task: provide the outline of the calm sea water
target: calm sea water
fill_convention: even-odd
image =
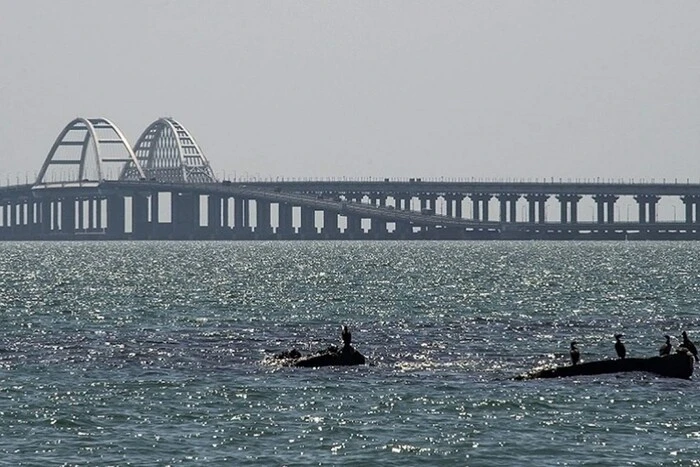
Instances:
[[[0,464],[5,465],[534,465],[700,465],[700,388],[697,381],[661,379],[643,373],[535,381],[513,381],[511,377],[537,366],[568,363],[568,342],[578,340],[584,361],[613,357],[613,333],[623,332],[630,356],[654,356],[666,332],[677,338],[683,329],[700,342],[700,243],[446,242],[175,242],[171,243],[125,242],[121,243],[0,243]],[[372,365],[349,368],[296,369],[270,364],[266,357],[291,347],[310,352],[340,341],[340,324],[350,324],[356,348],[368,357]]]

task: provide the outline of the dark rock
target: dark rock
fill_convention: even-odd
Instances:
[[[536,370],[515,378],[519,380],[542,378],[551,378],[606,374],[624,372],[647,372],[666,377],[690,379],[693,373],[694,365],[694,357],[688,353],[678,353],[661,357],[639,358],[630,358],[614,360],[595,361],[574,365]]]

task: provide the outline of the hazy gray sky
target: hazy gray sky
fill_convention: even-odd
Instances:
[[[160,116],[173,116],[193,133],[218,175],[308,177],[609,177],[699,180],[700,169],[700,2],[694,1],[364,1],[348,2],[186,1],[0,0],[0,115],[1,179],[36,174],[60,130],[76,116],[109,118],[119,126],[133,144],[147,125]]]

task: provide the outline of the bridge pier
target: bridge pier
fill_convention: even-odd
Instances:
[[[218,195],[210,194],[207,197],[207,238],[214,239],[221,238],[222,228],[222,222],[221,218],[222,212],[222,197]]]
[[[545,215],[546,217],[546,202],[549,197],[548,195],[540,194],[534,194],[525,196],[528,204],[528,217],[527,221],[530,223],[540,223],[542,224],[546,222]]]
[[[324,239],[335,239],[339,238],[340,232],[338,226],[338,214],[333,211],[329,211],[323,210],[323,221],[322,235]]]
[[[596,204],[597,212],[597,223],[601,224],[606,223],[611,224],[615,222],[614,215],[614,209],[615,203],[619,197],[614,195],[609,195],[595,195],[592,197]]]
[[[517,202],[520,197],[518,194],[507,193],[496,196],[500,203],[500,221],[506,223],[504,222],[509,222],[513,223],[517,221]]]
[[[318,237],[318,232],[315,224],[316,218],[315,220],[316,213],[315,209],[310,207],[305,206],[301,206],[300,218],[300,228],[299,230],[300,238],[306,240],[310,239],[314,239]]]
[[[574,224],[578,222],[577,213],[577,208],[578,202],[582,197],[578,195],[563,194],[561,195],[557,195],[557,198],[560,202],[560,223],[563,224],[571,223]]]
[[[200,214],[199,195],[190,193],[173,193],[171,200],[172,238],[177,239],[193,239],[198,231]]]
[[[288,203],[278,203],[278,219],[277,238],[286,240],[294,238],[293,215],[293,206]]]
[[[652,224],[656,222],[656,206],[661,197],[654,195],[638,195],[633,197],[637,201],[639,210],[639,223],[652,223]]]
[[[76,199],[70,196],[62,198],[60,207],[61,213],[61,221],[60,230],[62,234],[73,236],[75,232],[76,212]]]
[[[684,196],[681,196],[681,201],[683,202],[685,209],[685,220],[684,218],[686,224],[700,223],[700,195],[688,195]]]
[[[256,200],[256,225],[254,233],[256,239],[271,239],[273,235],[271,223],[271,202],[264,200]]]
[[[125,230],[125,201],[123,197],[115,194],[107,196],[107,236],[111,239],[117,239],[124,238]]]
[[[473,219],[476,221],[482,220],[487,222],[489,219],[489,202],[492,197],[492,194],[480,193],[475,193],[468,196],[471,198],[473,205]]]
[[[135,239],[141,240],[149,238],[148,206],[148,197],[142,193],[133,193],[131,197],[132,203],[131,209],[132,219],[132,238]]]

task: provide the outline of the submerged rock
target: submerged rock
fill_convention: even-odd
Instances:
[[[312,354],[303,355],[296,349],[287,350],[274,355],[273,359],[281,361],[283,365],[298,367],[348,366],[361,365],[366,363],[365,357],[351,346],[344,346],[341,350],[335,346],[331,346],[326,349]]]
[[[515,378],[519,380],[594,375],[624,372],[649,372],[664,377],[690,379],[694,369],[694,359],[692,355],[684,352],[666,356],[643,358],[631,358],[612,360],[595,361],[574,365],[536,370]]]
[[[332,344],[326,349],[313,354],[304,356],[298,350],[294,349],[273,355],[275,360],[282,360],[284,365],[299,367],[347,366],[362,365],[366,363],[366,358],[351,345],[351,334],[347,326],[343,326],[341,336],[343,343],[342,349]]]

